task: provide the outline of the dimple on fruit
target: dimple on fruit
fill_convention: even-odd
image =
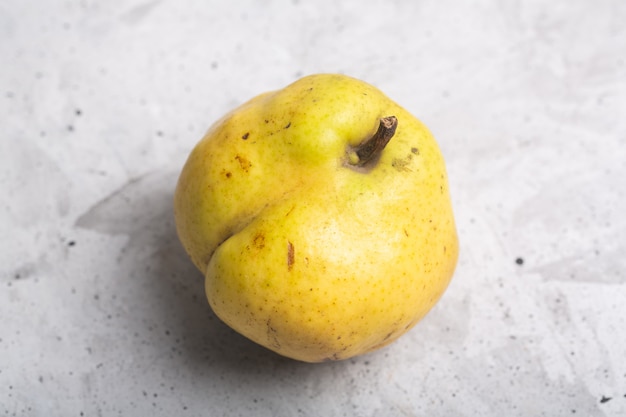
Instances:
[[[178,236],[194,264],[204,274],[207,299],[218,317],[239,333],[281,355],[307,362],[340,360],[369,352],[391,343],[417,323],[442,296],[454,272],[459,250],[444,161],[437,144],[425,125],[371,85],[345,75],[319,74],[302,78],[283,89],[259,95],[218,120],[194,148],[182,170],[175,193],[175,217]]]

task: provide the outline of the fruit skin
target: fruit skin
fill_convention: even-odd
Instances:
[[[207,298],[217,317],[244,336],[284,356],[307,362],[339,360],[366,353],[391,343],[417,323],[441,297],[455,270],[459,249],[443,158],[433,137],[422,123],[370,84],[343,75],[319,74],[302,78],[284,89],[259,95],[217,121],[192,151],[180,175],[174,199],[176,225],[180,240],[196,266],[204,273]],[[394,115],[398,121],[396,133],[372,165],[356,169],[350,149],[374,134],[382,117]]]

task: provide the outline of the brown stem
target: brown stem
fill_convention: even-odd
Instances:
[[[354,148],[353,150],[357,158],[350,159],[350,164],[360,167],[363,167],[372,161],[375,161],[379,157],[383,150],[394,135],[398,124],[398,119],[394,116],[389,116],[380,119],[380,123],[377,131],[373,136],[365,140]]]

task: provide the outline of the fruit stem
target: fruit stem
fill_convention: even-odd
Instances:
[[[395,133],[398,123],[396,116],[388,116],[380,119],[380,123],[376,132],[373,136],[367,139],[352,149],[352,158],[349,159],[349,163],[358,167],[363,167],[372,161],[375,161],[380,155]]]

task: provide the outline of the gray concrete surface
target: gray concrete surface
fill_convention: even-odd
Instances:
[[[0,416],[626,416],[626,24],[626,3],[620,0],[482,1],[209,1],[77,0],[40,2],[7,0],[0,3],[0,319]],[[210,124],[228,110],[260,92],[282,87],[304,74],[339,71],[373,83],[424,121],[434,133],[447,160],[462,252],[455,278],[441,302],[418,326],[394,344],[378,352],[344,362],[310,365],[283,359],[247,341],[219,322],[204,300],[202,278],[179,247],[172,222],[171,199],[178,172],[189,151]]]

